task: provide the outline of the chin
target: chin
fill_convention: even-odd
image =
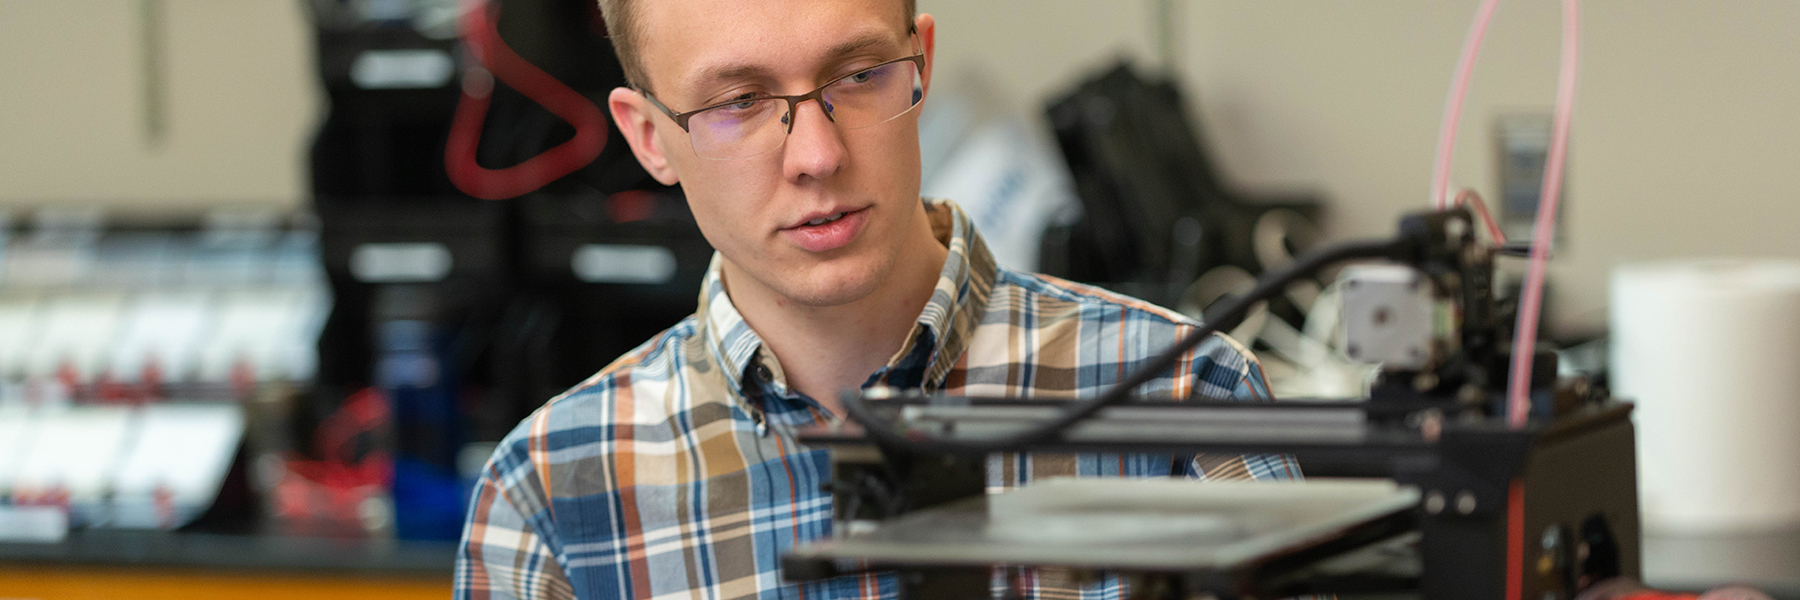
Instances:
[[[893,265],[890,257],[855,257],[863,260],[846,258],[817,263],[795,275],[787,281],[780,293],[794,303],[806,306],[819,307],[839,306],[857,301],[867,297],[878,289]]]

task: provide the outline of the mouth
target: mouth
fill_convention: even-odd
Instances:
[[[846,217],[864,211],[867,207],[857,208],[835,207],[827,211],[823,211],[811,213],[794,223],[781,229],[787,231],[821,226],[838,221]]]
[[[807,215],[795,224],[781,229],[781,235],[804,250],[817,253],[830,251],[850,244],[863,229],[869,207],[851,209],[835,207],[829,211]]]
[[[814,219],[806,222],[805,225],[812,226],[816,226],[835,221],[842,218],[847,212],[837,212],[825,217]]]

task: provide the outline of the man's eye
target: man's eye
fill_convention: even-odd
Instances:
[[[752,114],[760,114],[768,103],[768,99],[764,97],[752,96],[735,98],[727,104],[723,104],[715,107],[714,111],[721,116],[729,116],[735,118],[740,118]]]
[[[746,92],[737,96],[727,99],[728,104],[724,104],[723,107],[738,110],[746,110],[754,106],[757,101],[764,99],[760,94]]]

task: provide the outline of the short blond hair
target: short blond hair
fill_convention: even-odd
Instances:
[[[649,89],[647,76],[642,61],[637,52],[641,32],[640,27],[631,9],[635,0],[597,0],[607,27],[607,32],[627,80],[628,85],[641,89]],[[916,0],[901,0],[908,27],[916,13]]]

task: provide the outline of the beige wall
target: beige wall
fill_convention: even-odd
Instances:
[[[146,119],[142,0],[0,0],[0,121],[0,207],[95,206],[162,211],[235,204],[298,207],[305,190],[304,150],[318,111],[310,32],[297,0],[160,0],[164,9],[164,130],[160,142],[152,141]]]
[[[1789,198],[1800,177],[1800,59],[1800,3],[1783,0],[1591,0],[1585,3],[1583,73],[1568,182],[1567,238],[1553,274],[1562,329],[1603,324],[1606,271],[1619,261],[1686,255],[1800,255],[1800,208]],[[0,205],[93,204],[163,209],[237,202],[296,207],[305,192],[303,151],[319,110],[307,31],[297,0],[167,0],[167,134],[160,146],[147,141],[143,119],[139,0],[0,0]],[[1176,0],[1177,63],[1225,173],[1249,189],[1315,189],[1332,199],[1332,231],[1338,238],[1385,234],[1398,214],[1425,205],[1433,146],[1444,94],[1475,0]],[[1006,93],[1002,105],[1036,114],[1043,98],[1121,54],[1154,65],[1153,4],[1148,0],[920,0],[940,21],[940,82],[975,74]],[[1515,0],[1502,4],[1468,106],[1454,179],[1494,195],[1492,119],[1503,112],[1547,111],[1554,92],[1559,12],[1553,0]]]
[[[1621,261],[1689,255],[1800,255],[1800,209],[1793,197],[1800,181],[1800,59],[1800,3],[1786,1],[1592,0],[1584,3],[1582,78],[1569,167],[1566,241],[1553,270],[1560,330],[1603,326],[1607,271]],[[1426,205],[1435,137],[1447,85],[1476,0],[1177,0],[1179,66],[1224,171],[1246,188],[1318,189],[1332,200],[1332,232],[1337,238],[1385,234],[1398,214]],[[1153,62],[1149,1],[1097,2],[1082,0],[921,0],[941,21],[941,73],[980,70],[1019,93],[1012,105],[1038,111],[1038,99],[1121,52]],[[1515,0],[1501,4],[1466,110],[1454,181],[1495,195],[1492,119],[1500,113],[1549,110],[1554,94],[1560,11],[1554,0]]]

